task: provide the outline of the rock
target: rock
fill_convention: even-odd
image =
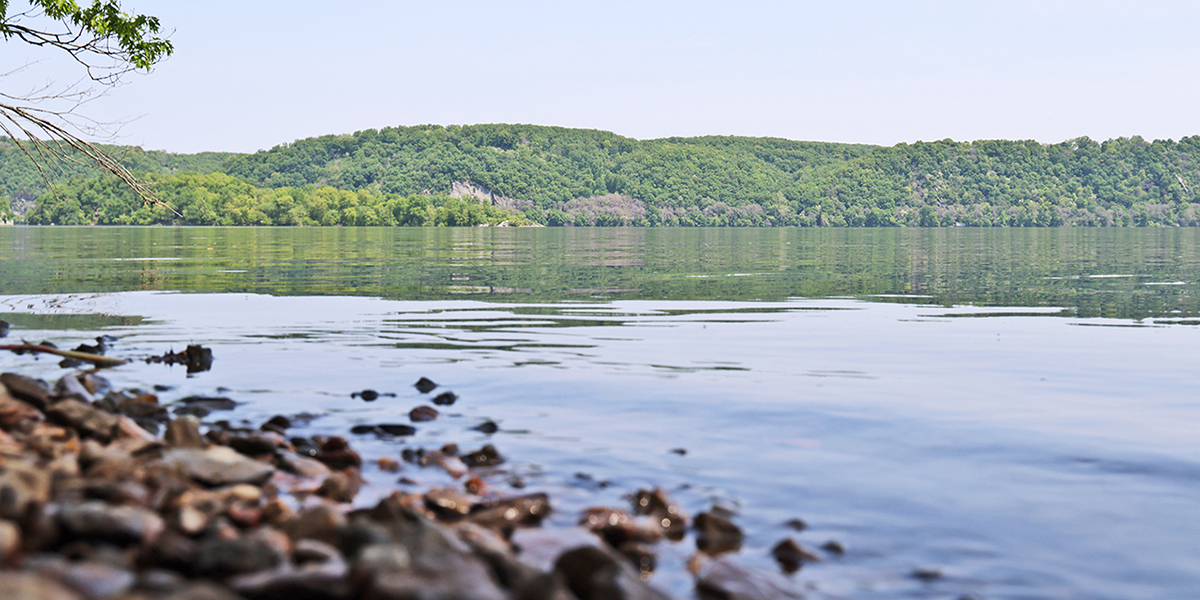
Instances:
[[[22,541],[21,531],[15,522],[8,520],[0,520],[0,564],[10,564],[10,561],[14,558],[21,547]]]
[[[282,563],[285,557],[268,541],[258,536],[247,535],[239,538],[231,539],[209,539],[200,543],[192,569],[194,575],[219,579],[223,579],[236,575],[259,572],[274,568]]]
[[[547,495],[543,493],[537,493],[496,501],[486,502],[478,504],[468,517],[470,521],[479,525],[502,531],[510,531],[517,526],[536,526],[550,514],[551,508]]]
[[[181,416],[168,422],[163,438],[167,445],[178,448],[204,448],[209,444],[200,432],[200,421],[194,416]]]
[[[210,581],[197,581],[189,584],[185,587],[166,596],[162,597],[162,600],[244,600],[241,596],[226,587]]]
[[[207,416],[215,411],[234,410],[238,403],[226,397],[214,397],[190,396],[176,401],[172,414],[194,416],[200,418]]]
[[[375,425],[358,425],[351,428],[351,433],[358,434],[373,434],[379,436],[408,436],[416,433],[416,428],[409,425],[401,424],[379,424]]]
[[[504,459],[492,445],[488,444],[478,450],[462,456],[461,458],[464,464],[468,467],[495,466],[503,463]]]
[[[487,434],[493,434],[499,430],[498,425],[494,421],[488,420],[470,429]]]
[[[315,492],[316,495],[338,502],[350,503],[357,494],[363,483],[361,476],[355,468],[351,467],[343,471],[332,473]]]
[[[601,546],[604,542],[591,532],[583,528],[575,527],[573,528],[528,528],[518,529],[512,532],[510,539],[517,553],[518,561],[542,572],[552,571],[559,556],[570,550],[585,546]]]
[[[650,516],[632,517],[623,511],[616,509],[595,508],[586,510],[580,524],[601,537],[613,547],[618,548],[628,543],[656,542],[664,536],[664,529],[657,518]]]
[[[50,404],[50,390],[48,385],[42,381],[33,379],[13,373],[2,373],[0,377],[0,382],[14,398],[25,402],[44,412]]]
[[[456,521],[466,516],[471,510],[475,503],[474,499],[453,488],[434,488],[423,495],[424,505],[440,518],[447,521]]]
[[[414,385],[420,393],[425,394],[430,392],[439,385],[424,377],[421,377]]]
[[[93,599],[111,598],[126,592],[132,588],[138,579],[134,573],[126,569],[95,561],[84,561],[69,564],[59,575],[59,580],[79,591],[88,598]]]
[[[807,523],[803,520],[798,518],[794,518],[787,521],[783,523],[784,526],[794,530],[798,532],[807,529]]]
[[[18,400],[11,395],[4,386],[0,386],[0,429],[7,431],[26,431],[36,422],[44,418],[42,412],[29,403]]]
[[[281,435],[283,435],[292,425],[291,420],[285,416],[277,415],[272,417],[260,426],[260,429],[264,431],[272,431]]]
[[[321,504],[301,510],[295,517],[283,525],[282,529],[294,540],[312,539],[336,546],[339,540],[339,530],[346,526],[347,522],[346,516],[334,507],[327,504]]]
[[[230,447],[239,452],[251,457],[269,455],[273,455],[277,449],[289,446],[287,442],[280,434],[268,432],[238,432],[230,435],[226,443]]]
[[[378,392],[374,390],[370,389],[366,389],[361,392],[356,392],[352,397],[356,395],[365,401],[370,402],[376,400],[379,396]]]
[[[944,575],[941,570],[934,568],[915,568],[911,571],[910,576],[921,581],[930,582],[942,578]]]
[[[794,573],[800,570],[804,563],[811,562],[818,562],[820,557],[802,548],[792,538],[786,538],[775,545],[772,549],[772,554],[785,573]]]
[[[73,399],[67,399],[55,403],[46,410],[46,416],[52,421],[61,425],[72,427],[83,436],[93,438],[103,443],[107,443],[113,436],[113,432],[118,422],[118,416],[97,409],[86,403]]]
[[[509,597],[497,584],[489,567],[480,559],[469,554],[451,551],[428,552],[412,555],[411,562],[407,568],[395,568],[378,560],[365,569],[366,558],[375,554],[374,548],[367,548],[355,566],[358,579],[364,582],[361,592],[364,597],[374,600],[407,600],[416,598],[435,600],[505,600]]]
[[[86,404],[92,404],[95,400],[93,394],[83,385],[74,373],[68,373],[59,379],[55,386],[55,395],[59,401],[69,398],[73,398]]]
[[[50,577],[34,573],[14,571],[0,571],[0,598],[16,600],[84,600],[83,596],[70,588]]]
[[[120,415],[113,433],[115,438],[119,440],[137,440],[151,444],[160,444],[158,437],[146,429],[133,419],[124,415]]]
[[[304,478],[323,479],[329,476],[333,471],[322,462],[314,458],[305,457],[295,453],[285,451],[276,454],[276,463],[278,467],[288,472]]]
[[[789,582],[746,568],[725,558],[706,559],[699,555],[701,564],[696,570],[696,594],[702,600],[798,600],[804,597],[790,587]]]
[[[693,526],[697,536],[696,541],[699,550],[711,556],[715,556],[722,553],[736,551],[740,548],[744,538],[742,531],[727,518],[714,511],[699,513],[695,519]]]
[[[16,459],[0,462],[0,518],[9,519],[18,522],[49,501],[51,491],[49,474],[32,461]]]
[[[563,577],[570,591],[580,600],[665,600],[668,596],[644,583],[639,575],[626,560],[601,548],[593,546],[585,546],[565,552],[557,559],[554,570]]]
[[[168,467],[204,485],[217,486],[241,483],[260,484],[266,481],[274,471],[274,466],[248,458],[228,447],[217,446],[203,449],[189,448],[178,448],[170,450],[161,457],[161,462]]]
[[[656,488],[652,491],[640,490],[635,494],[633,501],[635,514],[657,518],[667,538],[673,541],[681,541],[686,534],[687,520],[687,515],[674,499],[669,496],[662,488]]]
[[[458,400],[458,396],[452,392],[448,391],[440,394],[433,398],[432,401],[435,405],[447,406],[452,405]]]
[[[165,525],[161,517],[149,509],[133,506],[112,506],[100,501],[87,501],[81,503],[67,504],[59,507],[55,519],[60,528],[64,541],[82,540],[87,541],[97,541],[119,546],[125,546],[153,541],[163,530]]]
[[[410,419],[414,422],[424,422],[431,421],[437,418],[438,414],[437,410],[428,406],[419,406],[409,411]]]
[[[841,556],[845,554],[846,550],[842,543],[830,539],[819,547],[824,551],[835,556]]]

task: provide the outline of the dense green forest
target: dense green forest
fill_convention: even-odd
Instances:
[[[427,126],[360,131],[354,134],[303,139],[252,154],[175,155],[123,148],[126,165],[149,178],[162,198],[183,216],[144,206],[114,184],[83,172],[67,174],[48,194],[34,169],[16,165],[10,143],[1,146],[0,193],[16,199],[37,196],[37,204],[23,215],[28,223],[344,224],[363,225],[494,224],[693,226],[1191,226],[1200,224],[1200,136],[1149,142],[1138,137],[1097,142],[1084,137],[1050,145],[1032,141],[920,142],[889,147],[737,137],[672,138],[641,141],[602,131],[523,125]]]

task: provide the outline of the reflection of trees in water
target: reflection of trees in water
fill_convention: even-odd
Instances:
[[[0,261],[0,278],[8,294],[151,290],[264,293],[278,295],[354,295],[419,300],[471,298],[507,302],[605,301],[609,299],[775,301],[793,297],[857,296],[889,301],[954,305],[1062,307],[1086,317],[1138,318],[1156,316],[1183,318],[1200,314],[1191,288],[1197,280],[1198,233],[1192,230],[1018,229],[601,229],[579,228],[529,229],[229,228],[5,228],[0,231],[0,246],[21,259]]]

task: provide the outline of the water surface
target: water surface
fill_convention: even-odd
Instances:
[[[424,398],[410,384],[425,375],[462,398],[410,440],[354,439],[364,456],[396,455],[403,447],[494,443],[530,488],[552,491],[556,524],[570,524],[583,506],[622,504],[625,493],[662,484],[694,513],[715,503],[735,509],[749,539],[738,560],[771,570],[770,546],[789,534],[810,548],[834,538],[848,547],[847,555],[807,567],[788,581],[823,598],[1182,598],[1200,588],[1197,511],[1200,506],[1200,402],[1197,398],[1197,234],[1189,230],[509,230],[0,228],[0,317],[14,324],[10,337],[76,343],[102,333],[119,337],[114,353],[137,358],[196,342],[214,348],[214,370],[193,377],[159,365],[134,364],[107,372],[121,386],[171,385],[163,400],[220,390],[243,403],[234,416],[254,425],[277,413],[315,412],[310,433],[342,434],[354,423],[398,422]],[[658,584],[682,597],[691,593],[679,569],[688,547],[664,548]],[[5,354],[0,368],[57,376],[53,362]],[[360,502],[393,488],[395,476],[368,470],[372,484]],[[398,394],[369,404],[349,396],[365,387]],[[946,577],[928,584],[908,576],[914,568],[939,568]],[[502,425],[492,437],[468,429],[487,418]],[[403,475],[433,485],[440,475],[410,467]],[[811,526],[798,534],[780,524],[801,517]]]

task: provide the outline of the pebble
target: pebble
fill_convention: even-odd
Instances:
[[[434,404],[443,406],[452,405],[458,400],[458,396],[452,392],[448,391],[440,394],[433,398],[432,401]]]
[[[272,465],[248,458],[232,449],[224,446],[215,446],[208,448],[178,448],[167,451],[161,459],[163,465],[177,470],[182,474],[204,485],[217,486],[241,483],[260,484],[266,481],[275,470]]]
[[[438,411],[432,407],[422,405],[411,410],[409,414],[410,418],[413,422],[424,422],[431,421],[437,418],[438,414]]]
[[[696,516],[693,525],[696,535],[696,543],[699,550],[711,556],[715,556],[724,553],[740,550],[744,537],[742,531],[726,517],[714,510],[700,513]]]
[[[804,549],[791,538],[787,538],[777,543],[772,549],[772,555],[780,565],[783,571],[790,574],[799,571],[804,563],[816,562],[820,562],[820,557]]]
[[[437,387],[439,385],[424,377],[421,377],[414,385],[420,393],[427,394]]]

